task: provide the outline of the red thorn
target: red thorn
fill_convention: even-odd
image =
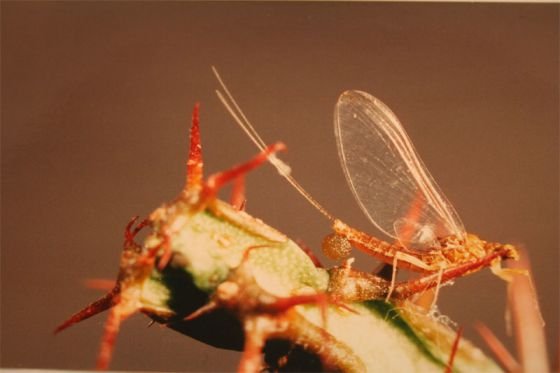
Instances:
[[[517,372],[521,371],[519,362],[512,355],[505,347],[496,336],[486,325],[481,322],[476,322],[474,326],[477,331],[497,359],[498,362],[504,367],[506,371],[511,372]]]
[[[311,260],[316,268],[324,268],[324,267],[317,256],[314,253],[310,247],[305,244],[302,240],[297,240],[296,243],[301,249]]]
[[[246,199],[245,198],[245,187],[244,176],[240,175],[234,179],[233,184],[232,195],[231,193],[230,203],[234,208],[241,211],[244,207]]]
[[[463,327],[460,327],[457,332],[456,337],[452,346],[452,348],[448,363],[446,367],[445,373],[451,373],[453,369],[453,365],[454,359],[458,350],[459,343],[463,332]]]
[[[222,172],[216,173],[209,176],[203,188],[203,194],[204,192],[203,200],[214,197],[219,190],[227,183],[249,172],[264,163],[270,155],[286,149],[285,144],[279,142],[268,146],[262,151],[249,161]]]
[[[190,147],[188,159],[186,167],[186,179],[185,190],[187,193],[195,191],[201,190],[203,185],[203,166],[202,149],[200,136],[199,115],[199,103],[196,103],[193,110],[192,117],[192,123],[190,131]]]
[[[93,278],[95,279],[88,279],[84,280],[84,284],[87,288],[99,290],[103,290],[108,291],[114,288],[115,284],[115,281],[113,280],[97,278]]]
[[[99,353],[96,364],[96,370],[107,370],[112,357],[112,353],[114,348],[116,337],[120,328],[121,321],[125,318],[118,314],[117,308],[113,308],[108,317],[105,323],[105,327],[104,332],[102,339]]]
[[[210,301],[210,302],[204,305],[193,312],[184,318],[183,321],[190,321],[195,319],[205,314],[209,313],[218,308],[218,306],[214,301]]]
[[[172,253],[169,240],[169,236],[165,235],[161,244],[150,252],[151,258],[154,255],[161,249],[163,250],[163,254],[160,257],[157,265],[157,269],[162,272],[164,269],[168,264],[172,256]]]
[[[113,290],[101,298],[95,301],[81,310],[74,314],[60,325],[54,330],[54,335],[69,327],[76,323],[80,322],[91,317],[112,307],[119,302],[120,287],[117,284],[113,289]]]

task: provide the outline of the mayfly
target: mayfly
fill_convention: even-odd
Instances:
[[[331,221],[334,232],[325,238],[323,246],[326,255],[335,259],[342,259],[348,256],[352,246],[388,264],[393,264],[391,287],[387,299],[395,289],[401,291],[400,296],[414,294],[427,284],[435,281],[439,283],[474,272],[488,265],[497,276],[509,281],[511,277],[510,270],[501,268],[502,259],[519,259],[518,249],[511,245],[484,241],[475,235],[467,233],[456,211],[440,189],[417,154],[411,141],[395,114],[378,99],[362,91],[351,90],[343,93],[336,104],[334,116],[335,132],[339,155],[346,179],[360,207],[372,223],[389,237],[397,241],[393,244],[353,228],[333,216],[306,192],[288,172],[289,168],[275,156],[268,159],[287,180],[314,206]],[[241,110],[215,69],[213,70],[225,94],[216,91],[222,103],[259,149],[265,149],[265,144]],[[426,275],[419,280],[413,280],[404,288],[394,289],[396,268],[404,268]]]

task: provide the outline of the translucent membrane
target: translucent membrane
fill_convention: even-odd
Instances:
[[[413,145],[395,114],[381,101],[367,93],[359,91],[346,91],[340,97],[335,108],[335,132],[341,164],[350,187],[362,210],[374,225],[387,235],[398,240],[407,247],[419,249],[432,248],[437,244],[436,238],[454,235],[464,238],[465,232],[464,227],[456,211],[446,198],[417,154]]]

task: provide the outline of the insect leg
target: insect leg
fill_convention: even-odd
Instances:
[[[388,302],[391,296],[395,286],[397,270],[398,266],[397,267],[398,258],[400,254],[398,251],[395,256],[394,256],[392,268],[391,277],[391,283],[386,298],[386,302]]]
[[[441,268],[438,272],[437,281],[432,301],[430,307],[430,309],[434,309],[435,306],[439,295],[439,291],[442,283],[443,270],[445,269]]]
[[[390,287],[389,292],[386,299],[387,301],[391,298],[392,293],[395,289],[396,278],[398,267],[399,269],[398,262],[399,261],[403,262],[404,265],[400,265],[405,268],[413,268],[418,271],[419,270],[423,272],[433,273],[436,269],[434,267],[427,264],[421,261],[417,258],[406,253],[399,251],[395,251],[393,255],[393,270],[391,274],[391,283]]]

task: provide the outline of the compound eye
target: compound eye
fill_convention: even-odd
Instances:
[[[343,259],[349,256],[351,251],[351,245],[349,241],[344,237],[335,233],[331,233],[325,237],[322,243],[322,249],[325,255],[329,258],[334,260],[338,260]]]

